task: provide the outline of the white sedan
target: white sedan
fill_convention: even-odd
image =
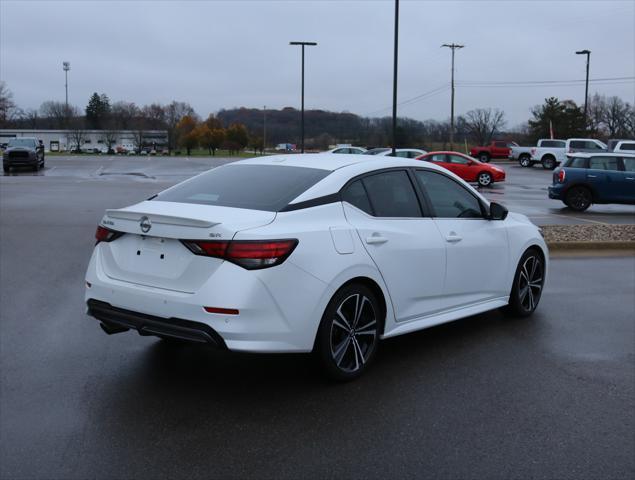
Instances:
[[[231,163],[203,173],[128,208],[107,210],[96,231],[97,242],[87,270],[85,296],[89,312],[109,335],[133,329],[144,335],[190,340],[236,351],[261,352],[315,352],[328,375],[345,381],[359,376],[375,357],[380,340],[503,307],[512,315],[532,315],[540,299],[547,271],[548,251],[539,230],[524,215],[509,213],[502,205],[487,200],[454,174],[431,163],[399,158],[339,154],[322,156],[304,155],[269,156]]]
[[[427,151],[419,149],[409,148],[397,148],[395,151],[395,155],[392,154],[392,148],[375,148],[364,152],[365,155],[386,156],[392,156],[402,158],[409,158],[413,159],[418,157],[427,153]]]
[[[342,146],[320,153],[331,154],[329,153],[342,154],[362,154],[366,152],[366,149],[362,147],[352,146]]]

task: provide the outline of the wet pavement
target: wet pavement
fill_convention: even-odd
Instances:
[[[25,172],[0,179],[0,478],[415,478],[552,478],[565,479],[634,478],[635,466],[635,257],[554,259],[541,304],[532,319],[512,320],[495,311],[383,342],[375,365],[360,381],[342,385],[327,383],[315,370],[309,355],[254,355],[214,352],[201,345],[174,345],[130,332],[107,337],[84,311],[84,272],[93,247],[95,227],[105,208],[120,207],[142,200],[178,180],[214,165],[211,160],[90,158],[90,168],[81,166],[86,160],[49,158],[45,171],[35,175]],[[504,188],[511,201],[540,203],[536,193],[520,196],[521,185],[515,187],[513,167],[509,167],[510,181]],[[550,174],[537,169],[529,174],[536,189]]]
[[[235,158],[219,157],[187,157],[121,156],[96,155],[92,156],[48,156],[45,168],[37,173],[22,169],[0,177],[0,185],[21,182],[30,177],[46,177],[48,181],[54,182],[69,178],[79,182],[94,181],[117,181],[126,179],[157,184],[157,191],[211,168],[235,160]],[[489,199],[503,204],[513,211],[527,215],[537,225],[560,224],[588,224],[599,223],[616,224],[635,223],[635,206],[615,205],[592,205],[588,211],[582,213],[571,211],[561,202],[547,198],[547,186],[551,184],[552,172],[537,166],[527,169],[514,164],[498,164],[506,171],[507,177],[506,181],[480,190]]]

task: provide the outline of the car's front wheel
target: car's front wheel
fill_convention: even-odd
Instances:
[[[351,380],[358,377],[366,370],[376,354],[382,325],[381,310],[375,294],[368,288],[361,284],[349,284],[340,289],[333,297],[329,303],[323,315],[317,335],[315,352],[325,373],[333,379],[343,381]]]
[[[490,186],[493,182],[492,176],[490,173],[486,172],[481,172],[478,176],[477,181],[479,186],[484,187]]]
[[[543,257],[537,249],[533,248],[526,251],[521,258],[517,267],[510,295],[509,303],[507,309],[512,315],[516,316],[525,317],[531,315],[537,307],[540,300],[544,284],[545,274],[545,267]]]

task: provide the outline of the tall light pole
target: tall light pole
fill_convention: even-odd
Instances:
[[[397,112],[397,91],[398,69],[398,37],[399,15],[399,0],[395,0],[394,29],[394,46],[393,69],[393,94],[392,117],[392,155],[396,156],[396,134]]]
[[[68,117],[68,72],[70,69],[70,62],[66,61],[63,61],[63,70],[65,73],[65,116]]]
[[[266,152],[266,106],[267,105],[263,106],[263,156]]]
[[[301,153],[304,153],[304,135],[305,137],[304,128],[304,72],[305,46],[315,46],[318,44],[315,42],[290,42],[290,45],[300,45],[301,47],[301,98]]]
[[[586,73],[585,92],[584,115],[584,124],[586,130],[587,124],[587,116],[588,94],[589,72],[590,55],[591,51],[586,49],[584,50],[574,52],[579,55],[586,55]]]
[[[454,72],[454,68],[455,50],[458,49],[464,48],[464,45],[453,44],[444,44],[440,47],[446,47],[451,49],[451,108],[450,131],[450,150],[454,150],[454,99],[455,95]]]

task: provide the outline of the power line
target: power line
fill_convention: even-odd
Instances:
[[[397,105],[400,106],[410,105],[411,104],[435,95],[449,88],[449,84],[446,83],[434,89],[429,91],[410,98],[398,103]],[[390,106],[370,112],[363,116],[371,116],[391,109],[392,107]]]
[[[560,84],[567,85],[573,85],[583,83],[585,83],[586,79],[572,79],[570,80],[538,80],[516,81],[489,81],[485,80],[465,81],[459,83],[460,86],[508,86],[545,85],[556,85]],[[621,82],[626,83],[635,82],[635,76],[631,76],[629,77],[613,77],[589,79],[589,83],[596,83]]]

